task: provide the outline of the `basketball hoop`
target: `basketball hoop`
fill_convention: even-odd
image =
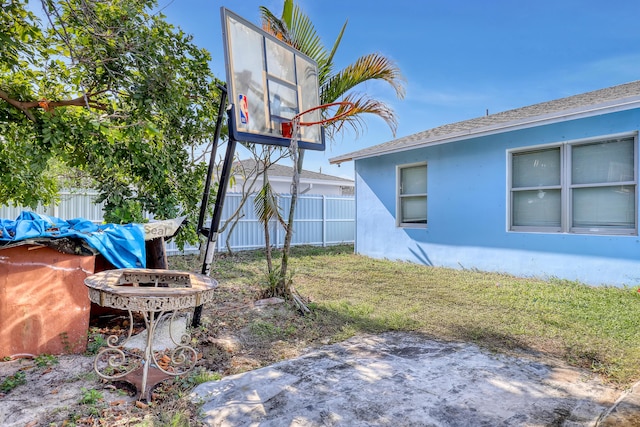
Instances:
[[[282,136],[285,138],[292,138],[294,133],[293,131],[294,125],[302,126],[325,125],[346,117],[352,112],[355,107],[355,103],[348,101],[340,101],[331,103],[323,104],[313,107],[294,116],[290,122],[282,122],[281,125]],[[305,115],[318,110],[330,108],[336,106],[345,107],[345,110],[335,116],[317,121],[309,122],[302,121],[301,118]]]

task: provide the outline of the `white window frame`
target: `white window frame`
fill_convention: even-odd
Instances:
[[[424,166],[428,173],[427,161],[407,164],[399,165],[396,166],[396,226],[407,228],[426,228],[428,221],[428,204],[427,189],[426,187],[424,193],[403,194],[402,189],[402,170],[404,169]],[[403,222],[402,199],[407,197],[424,197],[426,221],[425,223]],[[428,187],[428,177],[427,179],[427,185]]]
[[[530,232],[607,235],[638,235],[638,132],[634,131],[567,141],[507,150],[507,231],[514,232]],[[572,184],[571,179],[572,166],[571,157],[571,151],[574,147],[618,139],[627,139],[633,137],[633,161],[634,175],[632,181],[617,182],[613,185],[633,186],[635,198],[635,213],[634,224],[632,228],[619,229],[602,227],[572,227],[573,211],[572,190],[576,188],[589,187],[603,187],[611,184],[605,183],[584,185]],[[543,190],[548,189],[560,189],[561,195],[560,227],[513,226],[513,192],[535,190],[539,188],[520,188],[516,190],[512,189],[513,179],[512,172],[514,167],[512,162],[514,154],[520,154],[549,149],[560,148],[560,186],[539,187]]]

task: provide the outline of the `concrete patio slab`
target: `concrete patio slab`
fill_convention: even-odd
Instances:
[[[599,424],[617,403],[622,391],[605,383],[591,372],[562,365],[489,353],[472,344],[434,341],[419,335],[404,333],[387,333],[376,336],[358,336],[344,342],[315,350],[301,357],[256,370],[199,385],[191,395],[192,401],[203,402],[202,417],[207,426],[315,427],[321,426],[594,426]]]

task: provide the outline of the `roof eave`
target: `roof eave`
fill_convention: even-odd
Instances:
[[[562,110],[558,112],[540,115],[513,121],[445,135],[439,137],[423,139],[408,143],[400,147],[383,148],[369,152],[365,149],[328,159],[330,164],[340,164],[346,162],[383,155],[401,152],[423,147],[450,143],[475,138],[493,135],[511,131],[583,118],[590,117],[602,114],[618,112],[640,107],[640,97],[636,96],[621,100],[592,105],[587,108],[582,107],[577,109]]]
[[[325,180],[300,176],[300,183],[315,184],[319,185],[340,186],[354,186],[355,182],[352,180],[343,179],[329,180]],[[278,176],[269,176],[268,180],[272,182],[285,183],[290,183],[292,178],[291,176]],[[243,179],[241,176],[237,179]]]

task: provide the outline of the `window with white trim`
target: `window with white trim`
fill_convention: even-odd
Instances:
[[[510,231],[583,233],[604,234],[624,234],[637,235],[637,148],[636,135],[626,135],[576,141],[525,150],[516,150],[509,152],[510,176]]]
[[[427,163],[421,163],[415,164],[399,166],[397,172],[397,179],[398,185],[397,196],[397,225],[403,227],[426,227],[427,221]]]

